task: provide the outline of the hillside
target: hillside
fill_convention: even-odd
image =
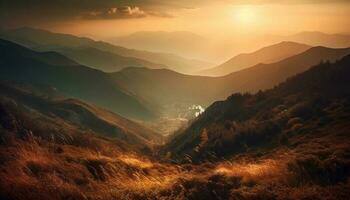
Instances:
[[[105,65],[107,61],[102,60],[105,58],[109,58],[111,63],[115,63],[118,58],[126,59],[135,63],[140,64],[139,66],[144,66],[147,62],[147,67],[155,68],[160,66],[184,73],[194,72],[200,70],[205,64],[205,62],[188,59],[173,54],[165,53],[156,53],[125,48],[120,46],[116,46],[102,41],[95,41],[91,39],[79,37],[67,34],[55,33],[43,30],[30,28],[20,28],[11,30],[4,31],[0,34],[3,39],[13,41],[22,45],[36,50],[45,51],[50,51],[56,49],[65,48],[77,50],[80,48],[84,49],[89,48],[97,49],[101,55],[92,59],[92,63],[85,57],[89,55],[84,52],[77,52],[78,55],[67,53],[67,56],[71,56],[71,60],[75,58],[77,62],[82,64],[85,63],[101,70],[105,70]],[[123,63],[121,59],[119,64],[123,64],[115,67],[117,69],[109,71],[116,71],[121,68],[130,67],[129,63]],[[83,60],[78,54],[84,54]],[[117,57],[112,57],[114,53]]]
[[[171,172],[176,173],[176,169],[170,166],[161,165],[148,158],[155,143],[161,139],[159,135],[136,123],[94,106],[74,99],[53,99],[47,95],[47,91],[40,87],[7,82],[0,84],[0,154],[1,161],[0,172],[0,199],[84,199],[88,198],[117,199],[125,199],[132,194],[136,196],[143,184],[147,183],[153,191],[159,186],[156,180],[169,176]]]
[[[153,108],[158,110],[164,114],[171,114],[173,117],[188,112],[188,107],[194,104],[205,105],[215,100],[218,96],[220,89],[219,87],[217,94],[212,94],[216,89],[216,85],[212,84],[214,81],[212,78],[208,77],[193,76],[181,74],[176,72],[164,69],[131,68],[127,68],[119,72],[112,73],[111,76],[121,88],[135,95]]]
[[[0,76],[1,80],[6,80],[30,83],[38,83],[52,86],[65,95],[81,99],[85,101],[90,102],[124,116],[140,119],[149,119],[155,116],[151,112],[134,97],[125,93],[118,88],[108,75],[100,71],[80,65],[59,54],[51,52],[47,53],[41,53],[30,50],[16,44],[4,40],[0,40]]]
[[[338,144],[340,148],[349,149],[349,145],[343,146],[345,136],[348,140],[349,135],[345,128],[349,126],[350,92],[349,88],[350,80],[350,56],[347,56],[333,64],[326,62],[313,67],[307,71],[292,78],[272,89],[252,95],[248,94],[233,94],[224,101],[216,102],[211,106],[197,119],[193,122],[189,128],[179,135],[166,146],[165,151],[170,151],[173,157],[185,161],[189,159],[194,162],[202,162],[206,160],[219,160],[223,157],[227,158],[232,156],[246,153],[263,152],[267,154],[275,149],[286,147],[290,149],[299,149],[306,145],[310,145],[318,139],[320,143],[327,142],[328,138],[332,138],[332,145]],[[308,155],[312,149],[302,149]]]
[[[257,91],[271,88],[279,83],[296,74],[305,71],[310,68],[310,67],[319,63],[322,61],[327,61],[334,62],[342,58],[350,53],[350,48],[335,49],[331,48],[323,47],[313,47],[306,51],[294,56],[290,57],[278,62],[269,64],[259,64],[254,66],[225,76],[226,81],[230,83],[232,87],[232,91],[251,92],[257,92]]]
[[[271,88],[284,81],[289,77],[307,70],[310,66],[318,64],[323,60],[335,61],[350,53],[350,49],[334,49],[322,47],[314,47],[304,52],[275,63],[267,64],[259,64],[249,68],[221,77],[210,77],[185,75],[164,69],[160,70],[154,70],[142,68],[128,68],[119,72],[110,74],[112,77],[122,89],[136,96],[141,99],[154,110],[160,109],[163,113],[170,114],[174,116],[188,112],[188,107],[195,105],[199,105],[206,107],[217,100],[222,100],[234,92],[256,92]]]
[[[125,132],[118,132],[124,123],[110,124],[118,121],[119,117],[77,100],[53,98],[58,96],[53,88],[42,87],[10,84],[1,84],[0,97],[0,193],[1,199],[126,199],[200,199],[204,196],[208,199],[241,199],[245,200],[260,199],[329,199],[346,200],[349,196],[349,124],[350,114],[349,72],[350,56],[334,64],[325,63],[312,68],[308,71],[291,79],[274,89],[254,95],[233,95],[225,101],[216,103],[197,119],[186,132],[193,131],[190,137],[178,136],[164,149],[172,151],[159,158],[172,163],[158,162],[155,155],[147,156],[148,151],[141,146],[128,142],[140,140],[131,137],[139,135],[126,128]],[[112,133],[103,127],[107,124],[114,127]],[[189,164],[178,164],[179,159]],[[128,127],[136,125],[129,121]],[[198,138],[198,132],[205,127],[202,132]],[[190,164],[191,161],[203,164]],[[133,152],[141,147],[141,151]],[[139,138],[144,138],[140,133]]]
[[[68,99],[58,93],[52,87],[44,90],[39,87],[26,85],[27,84],[17,84],[8,82],[0,84],[2,104],[10,104],[9,107],[16,105],[14,109],[18,109],[19,112],[30,114],[30,118],[37,119],[36,123],[38,127],[32,127],[31,130],[34,131],[42,125],[46,126],[56,120],[69,125],[78,129],[82,128],[88,132],[94,132],[94,134],[119,140],[119,143],[124,143],[124,145],[130,149],[135,149],[150,148],[155,144],[162,142],[162,137],[158,134],[130,120],[124,118],[113,113],[90,104],[74,99]],[[47,137],[51,135],[43,135],[43,137]]]
[[[253,52],[240,54],[234,57],[222,64],[213,68],[207,69],[199,72],[200,75],[215,76],[223,76],[228,74],[234,72],[241,70],[245,68],[251,67],[257,64],[262,63],[266,64],[273,63],[280,61],[284,59],[301,53],[312,47],[303,44],[292,42],[282,42],[280,43],[265,47]]]
[[[94,48],[88,47],[78,47],[74,48],[50,48],[50,50],[57,52],[79,62],[80,64],[84,65],[107,72],[115,72],[131,66],[145,67],[153,69],[167,68],[167,66],[159,64],[155,64],[148,61],[136,58],[122,56],[112,53]]]

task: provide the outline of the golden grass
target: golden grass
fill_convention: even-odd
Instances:
[[[256,163],[245,163],[247,162],[240,163],[236,163],[226,162],[218,165],[214,171],[215,174],[221,174],[226,176],[230,176],[243,177],[242,182],[246,182],[253,181],[257,182],[266,181],[270,181],[278,179],[282,179],[286,177],[288,173],[286,169],[286,162],[281,160],[266,159]]]
[[[207,163],[199,165],[187,164],[182,165],[156,162],[148,158],[132,152],[124,151],[118,148],[114,148],[114,144],[108,141],[95,139],[99,145],[82,147],[69,144],[58,144],[44,140],[34,136],[31,136],[25,140],[17,139],[4,145],[0,145],[0,156],[1,160],[0,173],[0,197],[11,197],[11,199],[121,199],[129,200],[138,199],[196,199],[202,195],[211,198],[224,199],[228,196],[237,196],[243,199],[267,199],[272,196],[258,196],[264,194],[268,194],[271,187],[275,190],[273,194],[281,199],[286,196],[283,192],[290,192],[293,196],[302,198],[323,193],[327,190],[332,191],[342,191],[345,186],[339,186],[332,188],[313,187],[304,185],[298,186],[289,186],[289,182],[294,176],[287,168],[288,163],[294,160],[300,152],[287,150],[279,150],[266,157],[258,159],[243,159],[229,160],[217,163]],[[308,193],[302,196],[302,190]],[[343,146],[337,145],[338,149]]]

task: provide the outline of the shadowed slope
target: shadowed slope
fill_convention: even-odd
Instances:
[[[309,134],[321,132],[327,130],[324,134],[338,134],[337,129],[330,131],[336,125],[344,126],[348,125],[349,115],[350,92],[349,88],[350,82],[350,56],[348,56],[333,64],[327,63],[320,64],[303,73],[291,78],[277,87],[273,89],[258,93],[254,95],[247,94],[243,95],[239,94],[235,94],[229,97],[224,101],[216,102],[211,106],[186,130],[167,145],[166,150],[172,152],[174,157],[184,160],[190,158],[194,161],[202,161],[208,159],[216,159],[241,153],[258,151],[263,152],[274,147],[287,144],[289,139],[293,138],[297,134]]]
[[[153,70],[142,68],[128,68],[119,72],[111,74],[112,77],[121,88],[137,96],[149,105],[154,107],[154,109],[159,108],[164,110],[175,105],[181,106],[185,109],[194,104],[198,105],[207,106],[217,100],[221,100],[235,92],[254,92],[271,88],[284,81],[289,77],[307,70],[310,66],[318,64],[323,60],[335,61],[350,53],[350,48],[344,49],[334,49],[323,47],[314,47],[302,53],[291,57],[278,62],[269,64],[259,64],[249,68],[221,77],[214,77],[192,76],[186,75],[163,69],[159,70]]]
[[[137,100],[133,97],[121,91],[110,78],[107,74],[75,63],[64,57],[56,53],[39,53],[25,48],[13,43],[4,40],[0,40],[0,78],[3,80],[9,80],[32,83],[39,83],[49,85],[54,87],[64,94],[87,101],[108,109],[124,116],[141,119],[148,119],[154,116]]]
[[[106,71],[117,71],[122,68],[129,67],[132,63],[137,65],[135,66],[144,66],[152,68],[159,68],[160,66],[184,73],[198,71],[203,64],[203,62],[185,58],[172,54],[162,53],[158,53],[136,50],[113,45],[102,41],[97,41],[87,38],[79,37],[67,34],[55,33],[43,30],[30,28],[20,28],[18,29],[4,31],[1,35],[2,38],[16,42],[27,47],[42,51],[50,51],[58,49],[62,49],[60,52],[82,64],[86,64],[89,66]],[[91,48],[99,50],[95,58],[87,58],[90,52],[85,52]],[[108,58],[110,63],[107,67],[105,66],[106,62],[104,58]],[[110,69],[115,65],[115,70]],[[80,47],[84,51],[78,51]]]
[[[67,99],[58,94],[55,90],[51,88],[43,90],[39,87],[9,83],[0,83],[1,102],[5,105],[8,104],[10,107],[15,105],[15,109],[21,112],[29,112],[31,118],[37,118],[37,122],[38,126],[47,124],[52,120],[62,121],[78,129],[86,130],[88,132],[92,132],[98,135],[116,139],[128,146],[137,149],[150,148],[155,144],[159,144],[162,140],[162,136],[130,120],[124,118],[113,113],[84,102],[74,99]],[[42,135],[49,138],[50,134],[46,135]]]

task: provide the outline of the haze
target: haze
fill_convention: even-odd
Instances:
[[[78,1],[62,2],[57,0],[48,2],[37,0],[30,4],[17,0],[3,3],[1,10],[2,15],[1,25],[6,28],[12,28],[20,26],[28,26],[46,29],[56,32],[70,33],[76,35],[85,36],[101,40],[110,40],[116,37],[128,35],[136,32],[153,31],[162,31],[171,32],[184,31],[193,33],[205,38],[206,43],[202,44],[206,49],[212,49],[198,55],[186,54],[182,56],[200,59],[212,62],[219,63],[235,54],[254,50],[272,42],[267,40],[277,35],[290,35],[306,31],[317,31],[327,33],[349,33],[350,21],[350,2],[341,0],[332,1],[328,0],[317,1],[311,0],[292,0],[276,1],[268,0],[236,1],[226,0],[213,3],[212,1],[157,1],[112,1],[108,0],[100,1]],[[150,50],[147,45],[146,50]]]

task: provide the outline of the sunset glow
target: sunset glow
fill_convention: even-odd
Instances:
[[[31,200],[199,200],[203,199],[214,200],[238,199],[243,200],[350,200],[350,0],[31,0],[1,0],[0,5],[0,199]]]

